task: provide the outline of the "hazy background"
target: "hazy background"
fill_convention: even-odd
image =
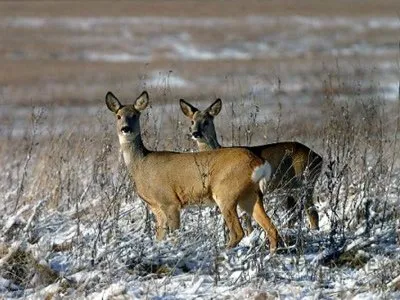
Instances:
[[[388,101],[397,100],[399,75],[400,6],[396,0],[378,1],[306,1],[198,1],[62,2],[0,2],[0,136],[20,136],[28,125],[32,107],[54,107],[47,119],[60,131],[64,130],[63,122],[71,123],[76,118],[87,121],[89,128],[93,116],[104,110],[104,95],[109,89],[126,101],[132,100],[144,89],[148,89],[154,107],[168,103],[173,104],[162,109],[170,115],[158,116],[159,125],[166,123],[164,118],[183,119],[177,107],[179,97],[206,106],[218,96],[225,102],[223,115],[229,115],[228,107],[231,101],[240,113],[249,113],[257,109],[259,121],[276,122],[278,114],[283,115],[282,124],[300,118],[317,124],[321,118],[320,107],[328,88],[343,95],[376,95]],[[302,138],[297,132],[286,138]],[[98,130],[96,125],[89,130]]]

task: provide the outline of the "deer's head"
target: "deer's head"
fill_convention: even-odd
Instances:
[[[112,92],[108,92],[106,95],[106,104],[109,110],[113,112],[116,117],[117,131],[120,143],[133,142],[140,133],[140,124],[139,120],[141,111],[147,107],[149,100],[148,93],[144,90],[141,95],[135,100],[133,104],[129,105],[122,105],[120,102]]]
[[[199,142],[205,143],[211,145],[218,144],[217,141],[214,123],[214,117],[220,113],[222,106],[222,102],[220,98],[216,100],[206,109],[202,111],[195,107],[189,103],[182,99],[180,101],[180,106],[182,111],[191,121],[191,125],[189,129],[191,134],[192,138]]]

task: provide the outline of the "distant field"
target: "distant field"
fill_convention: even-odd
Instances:
[[[1,21],[0,70],[1,99],[18,103],[96,103],[106,88],[118,88],[125,94],[129,90],[146,88],[155,91],[169,87],[178,93],[195,97],[220,94],[228,96],[257,89],[263,91],[261,97],[272,101],[279,77],[283,91],[288,93],[289,98],[307,98],[319,91],[325,76],[339,65],[344,76],[350,76],[351,81],[363,80],[368,73],[368,80],[377,80],[388,97],[393,98],[393,84],[397,82],[398,36],[400,25],[397,1],[336,1],[328,3],[309,1],[302,3],[295,1],[230,1],[228,6],[226,2],[200,1],[136,1],[111,3],[103,2],[45,2],[0,2]],[[241,91],[231,87],[240,85]],[[299,91],[306,91],[308,95],[302,95]]]
[[[46,105],[89,105],[101,108],[105,91],[113,90],[128,98],[144,89],[149,90],[154,106],[173,103],[172,110],[179,98],[207,103],[220,96],[226,103],[254,102],[260,109],[263,120],[270,119],[280,111],[284,116],[296,111],[296,117],[318,121],[322,102],[329,84],[331,92],[338,91],[349,97],[356,95],[378,96],[386,100],[397,100],[399,73],[399,50],[398,43],[400,24],[397,1],[385,1],[378,4],[374,1],[336,1],[328,3],[309,1],[302,3],[295,1],[238,1],[224,2],[202,1],[136,1],[132,2],[95,2],[30,2],[0,2],[0,40],[0,98],[1,110],[0,133],[8,132],[13,123],[23,126],[20,120],[14,120],[15,110],[19,110],[18,116],[28,116],[17,106]],[[242,112],[247,114],[251,106]],[[283,117],[284,122],[293,122]]]

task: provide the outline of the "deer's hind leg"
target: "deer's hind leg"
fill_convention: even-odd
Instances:
[[[306,213],[308,217],[309,223],[311,229],[319,230],[319,216],[316,207],[314,206],[313,197],[313,188],[307,188],[305,195],[306,199],[305,200],[305,207]]]
[[[288,221],[287,223],[288,228],[293,228],[295,224],[297,215],[296,217],[295,215],[296,213],[296,202],[295,198],[291,195],[288,195],[286,201],[286,212],[288,217]]]
[[[170,205],[164,209],[165,213],[166,213],[168,228],[169,231],[172,232],[179,229],[180,227],[180,207],[177,205]]]
[[[256,191],[253,191],[249,193],[244,197],[239,200],[239,206],[249,214],[253,216],[256,221],[264,230],[269,240],[270,244],[270,249],[271,253],[275,252],[278,246],[278,243],[280,240],[279,234],[275,226],[272,221],[266,213],[262,201],[262,194]]]
[[[319,216],[313,200],[314,187],[319,176],[321,172],[322,166],[322,158],[314,153],[311,152],[303,155],[302,159],[298,159],[293,162],[296,175],[301,179],[301,200],[304,205],[305,210],[308,217],[310,228],[318,230],[319,228]],[[302,163],[297,163],[301,161]]]
[[[245,225],[245,235],[248,236],[252,233],[254,229],[252,224],[251,221],[251,215],[246,212],[243,217],[243,221]]]
[[[295,188],[291,191],[292,195],[287,196],[286,209],[288,217],[288,228],[293,228],[296,221],[302,222],[304,215],[304,211],[306,212],[308,219],[310,228],[318,230],[319,228],[319,216],[313,201],[313,187],[300,183],[298,187]]]

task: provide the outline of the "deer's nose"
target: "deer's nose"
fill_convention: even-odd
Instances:
[[[128,126],[124,126],[121,128],[121,132],[126,134],[127,133],[133,132],[132,131],[132,129]]]
[[[197,131],[194,131],[192,134],[193,137],[196,138],[201,138],[202,136],[201,132]]]

